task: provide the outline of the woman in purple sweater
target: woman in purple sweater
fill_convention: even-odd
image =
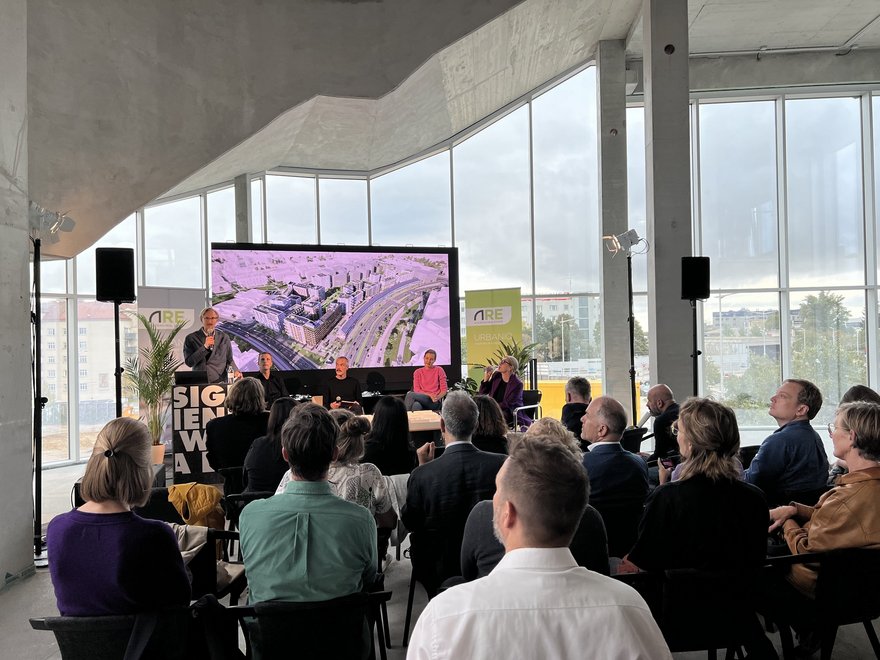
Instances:
[[[87,503],[79,508],[57,516],[50,522],[47,532],[50,572],[60,613],[65,616],[94,616],[135,613],[189,604],[190,586],[174,534],[165,522],[142,519],[131,511],[132,507],[144,504],[149,496],[152,479],[149,431],[143,423],[127,418],[118,418],[109,422],[99,434],[82,481],[82,494]]]

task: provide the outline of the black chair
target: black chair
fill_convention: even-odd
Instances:
[[[541,406],[542,394],[541,390],[523,390],[523,405],[514,409],[512,413],[512,429],[518,430],[518,413],[523,412],[526,417],[533,421],[542,417],[542,410]]]
[[[236,605],[247,586],[247,581],[243,565],[240,560],[230,561],[230,544],[238,541],[240,534],[236,531],[207,529],[207,542],[187,565],[192,577],[192,598],[197,599],[207,594],[213,595],[219,599],[229,596],[231,605]],[[218,581],[218,545],[220,549],[220,558],[227,574],[227,579],[222,582]]]
[[[374,657],[373,629],[378,629],[380,657],[386,659],[384,632],[382,626],[374,626],[379,614],[379,606],[390,599],[391,591],[372,592],[361,592],[326,601],[295,603],[273,601],[256,603],[252,606],[231,608],[244,623],[248,635],[249,645],[262,660],[297,658],[322,660],[329,657],[348,658],[361,658],[367,653]]]
[[[180,514],[168,498],[168,487],[162,487],[160,488],[152,488],[149,499],[145,505],[141,507],[136,507],[132,510],[141,517],[151,519],[180,524],[186,524]]]
[[[230,495],[242,493],[244,489],[244,470],[243,466],[232,466],[234,467],[221,468],[216,471],[223,477],[223,489],[224,495]]]
[[[641,427],[632,427],[624,430],[623,434],[620,441],[621,446],[627,451],[633,453],[639,453],[641,444],[645,438],[648,429]]]
[[[179,608],[166,611],[127,615],[71,617],[62,616],[30,619],[32,629],[53,632],[57,641],[62,660],[124,660],[128,649],[131,657],[143,660],[173,660],[191,658],[186,641],[189,637],[191,616],[187,608]]]
[[[778,583],[780,576],[789,570],[792,565],[809,563],[818,565],[815,599],[802,598],[779,605],[770,598],[765,600],[759,609],[769,620],[778,625],[785,658],[794,658],[794,647],[791,632],[792,625],[816,630],[821,642],[821,659],[830,660],[839,626],[862,622],[876,657],[880,660],[880,642],[871,621],[880,617],[880,549],[852,548],[825,552],[775,557],[768,560],[768,578],[771,583]]]
[[[229,529],[234,530],[238,528],[238,523],[241,512],[247,504],[255,500],[271,498],[275,493],[271,491],[252,491],[228,495],[224,497],[224,506]]]

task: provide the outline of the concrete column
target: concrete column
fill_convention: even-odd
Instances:
[[[687,0],[644,0],[643,9],[647,205],[648,273],[649,346],[652,383],[664,382],[670,386],[679,400],[692,393],[692,339],[690,303],[680,300],[681,280],[681,257],[692,255],[689,123],[689,89]]]
[[[626,137],[625,44],[620,40],[598,42],[598,77],[599,189],[602,236],[619,235],[628,229]],[[619,400],[627,410],[631,407],[630,369],[629,348],[627,267],[624,253],[613,255],[602,246],[601,292],[602,346],[604,359],[603,392]]]
[[[246,173],[238,176],[234,178],[235,200],[235,216],[236,242],[252,243],[253,231],[251,220],[251,192],[249,176]]]
[[[21,576],[33,573],[33,520],[31,447],[32,437],[32,388],[22,385],[30,380],[28,219],[27,98],[27,0],[0,0],[0,110],[0,311],[0,405],[0,427],[2,431],[2,459],[0,463],[0,517],[4,530],[0,537],[0,588]]]

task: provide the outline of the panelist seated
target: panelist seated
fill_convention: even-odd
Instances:
[[[142,422],[123,417],[111,420],[99,433],[82,481],[82,494],[86,501],[81,507],[56,516],[48,525],[47,544],[52,557],[49,568],[59,611],[62,616],[98,616],[144,612],[189,604],[190,587],[178,545],[171,528],[164,522],[142,519],[131,508],[144,505],[149,497],[153,478],[150,433]]]
[[[445,372],[442,368],[435,366],[437,355],[435,350],[429,349],[424,352],[424,367],[415,370],[413,377],[413,389],[405,395],[405,404],[407,411],[428,410],[439,411],[442,405],[442,400],[447,391],[447,380]]]
[[[276,370],[272,371],[273,363],[273,359],[270,353],[266,352],[261,352],[258,359],[259,371],[254,377],[263,385],[264,391],[264,395],[267,409],[271,409],[274,402],[280,398],[289,397],[289,393],[281,373]]]
[[[359,402],[361,391],[360,383],[354,377],[348,376],[349,364],[348,358],[341,356],[335,360],[335,375],[329,382],[325,390],[323,405],[329,409],[347,408],[358,414],[362,414],[362,408]]]

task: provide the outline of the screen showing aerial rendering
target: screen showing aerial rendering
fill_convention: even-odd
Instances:
[[[214,243],[211,256],[212,304],[220,314],[218,329],[231,336],[235,361],[241,371],[256,371],[259,352],[271,352],[275,367],[283,371],[333,368],[336,356],[347,356],[351,368],[422,366],[424,351],[432,347],[437,353],[437,365],[451,365],[450,281],[451,252],[342,250],[309,246],[228,246]]]

